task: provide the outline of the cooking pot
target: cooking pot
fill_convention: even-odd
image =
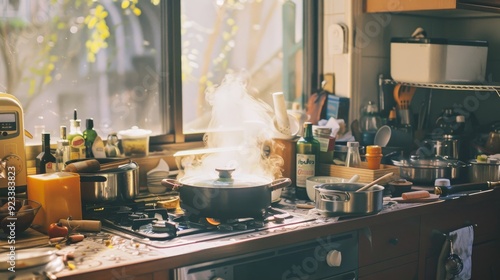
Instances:
[[[133,162],[129,162],[129,163],[121,165],[116,168],[108,169],[90,173],[79,173],[80,176],[81,194],[82,201],[95,203],[110,202],[118,200],[125,201],[133,200],[139,192],[139,167],[137,163]],[[117,159],[107,158],[105,159],[97,159],[101,164],[111,162]]]
[[[384,187],[379,185],[375,185],[364,191],[356,192],[357,190],[365,185],[361,183],[328,183],[315,186],[315,205],[318,211],[326,216],[335,216],[350,215],[354,216],[374,214],[380,212],[383,206],[383,195]]]
[[[263,216],[271,204],[271,191],[289,186],[292,181],[288,178],[282,178],[273,181],[264,177],[250,175],[236,174],[232,175],[234,169],[230,168],[218,168],[215,173],[204,176],[187,176],[178,180],[170,179],[163,179],[161,184],[179,191],[182,205],[189,213],[202,217],[206,217],[223,219],[236,218],[254,217],[258,218]]]
[[[488,163],[478,162],[475,160],[469,162],[468,169],[469,180],[472,182],[498,181],[500,181],[500,162],[490,162]]]
[[[414,185],[433,185],[436,178],[445,178],[454,183],[464,182],[466,179],[466,164],[457,160],[451,160],[437,157],[439,158],[423,159],[417,159],[393,161],[394,165],[399,166],[400,170],[400,177],[409,181],[413,182]]]

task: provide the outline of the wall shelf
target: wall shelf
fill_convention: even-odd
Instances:
[[[446,84],[424,83],[414,83],[395,81],[391,79],[383,79],[383,84],[400,84],[404,86],[409,86],[421,88],[437,89],[442,90],[451,90],[474,91],[483,91],[496,92],[500,98],[500,85],[476,84]]]

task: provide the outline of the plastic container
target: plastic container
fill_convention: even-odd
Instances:
[[[488,46],[488,42],[484,41],[449,40],[442,38],[391,38],[391,75],[394,80],[399,81],[419,83],[471,83],[484,82],[485,80]]]
[[[123,154],[126,156],[147,156],[149,152],[149,139],[152,132],[151,130],[140,129],[136,126],[134,126],[130,129],[118,132],[118,136],[120,137],[122,142]]]
[[[372,170],[376,170],[380,168],[380,165],[382,157],[382,150],[380,146],[374,145],[370,145],[366,147],[366,152],[365,156],[367,163],[368,168]]]

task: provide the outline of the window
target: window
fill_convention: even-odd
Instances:
[[[303,12],[303,0],[215,0],[211,1],[183,0],[118,1],[112,0],[86,1],[58,1],[0,0],[0,37],[2,41],[0,63],[0,90],[15,95],[24,107],[26,129],[34,134],[36,143],[40,141],[42,130],[50,132],[54,139],[59,137],[59,125],[68,125],[76,108],[80,119],[93,118],[96,131],[103,137],[112,132],[127,129],[134,125],[152,130],[157,142],[185,142],[185,135],[202,135],[210,114],[210,109],[204,100],[204,92],[207,87],[221,82],[226,73],[245,69],[249,75],[252,89],[256,97],[272,103],[270,93],[284,91],[288,102],[301,101]]]

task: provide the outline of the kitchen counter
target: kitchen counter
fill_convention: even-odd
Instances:
[[[179,267],[214,260],[300,243],[331,235],[357,230],[361,232],[382,225],[396,225],[402,221],[413,219],[420,221],[439,213],[453,213],[457,210],[470,208],[473,212],[473,206],[492,204],[493,214],[478,216],[476,220],[468,221],[478,225],[475,235],[475,242],[492,241],[497,245],[500,241],[500,189],[495,189],[472,194],[467,196],[445,201],[441,200],[425,203],[386,203],[383,210],[377,214],[363,217],[345,218],[324,217],[316,213],[314,209],[309,210],[297,209],[292,201],[284,200],[277,207],[295,213],[315,218],[314,220],[289,226],[242,234],[220,239],[176,246],[163,249],[145,245],[136,241],[105,233],[91,235],[82,242],[61,248],[60,253],[74,252],[75,258],[75,267],[72,271],[68,267],[56,274],[58,279],[120,279],[132,276],[136,279],[173,279],[172,269]],[[426,259],[435,258],[435,249],[429,251],[427,242],[421,240],[426,237],[423,230],[428,228],[423,224],[415,238],[421,239],[411,241],[419,244],[417,252],[410,252],[409,258]],[[361,267],[365,261],[360,261],[360,276],[373,274],[375,268],[369,261],[365,268]],[[418,263],[418,279],[425,279],[426,267],[425,260]],[[462,225],[448,225],[443,230],[451,230]],[[489,224],[489,228],[486,233],[482,223]]]

